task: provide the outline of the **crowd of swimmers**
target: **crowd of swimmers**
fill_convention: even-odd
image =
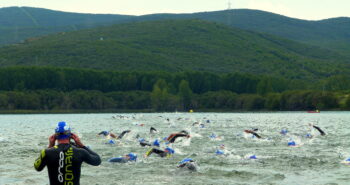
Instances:
[[[175,152],[175,150],[169,146],[177,140],[177,138],[189,138],[191,137],[188,131],[182,130],[181,132],[172,133],[166,137],[162,140],[156,139],[153,141],[149,141],[143,138],[142,139],[138,133],[136,137],[141,147],[148,147],[149,149],[145,152],[144,157],[148,157],[153,154],[161,157],[165,157],[170,158]],[[179,162],[178,168],[185,168],[193,171],[197,170],[196,164],[194,160],[190,158],[186,158]],[[108,161],[111,162],[120,162],[122,163],[130,161],[136,161],[137,155],[133,153],[129,153],[121,157],[113,158]],[[131,130],[126,130],[117,135],[109,131],[103,131],[97,134],[99,135],[103,135],[110,138],[118,139],[122,139],[126,134],[131,132]],[[249,135],[253,138],[260,139],[265,139],[258,133],[260,129],[256,128],[243,130],[244,135]],[[215,151],[215,155],[225,155],[225,145],[221,144]],[[211,123],[209,119],[208,119],[203,122],[205,123],[197,122],[193,122],[192,126],[197,126],[200,128],[205,128],[205,125]],[[326,134],[321,128],[312,124],[308,124],[319,132],[321,136],[325,136]],[[291,137],[286,145],[293,147],[298,145]],[[221,140],[222,138],[214,133],[212,133],[209,138],[217,140]],[[159,133],[157,129],[153,127],[150,127],[149,132],[152,135]],[[280,134],[284,135],[288,135],[288,130],[285,128],[280,131]],[[163,142],[167,145],[164,149],[160,149],[160,143]],[[312,138],[315,136],[310,133],[306,133],[306,138]],[[252,159],[257,159],[257,155],[251,155],[247,158]],[[170,123],[170,118],[165,118],[166,122]],[[119,116],[122,120],[124,117]],[[180,120],[183,118],[179,118],[176,120]],[[114,142],[110,144],[115,144]]]
[[[49,137],[49,147],[41,152],[39,158],[35,161],[34,166],[36,170],[41,171],[46,165],[49,172],[50,183],[54,184],[71,181],[73,184],[73,180],[67,176],[73,170],[74,173],[70,174],[75,176],[74,184],[79,184],[81,162],[85,162],[89,164],[97,166],[101,163],[100,157],[81,142],[79,137],[75,134],[71,132],[70,127],[64,122],[59,122],[55,130],[55,134]],[[144,154],[144,158],[150,157],[151,155],[163,158],[170,158],[175,154],[175,150],[173,144],[180,138],[188,139],[192,137],[189,132],[185,130],[180,130],[182,131],[171,133],[162,139],[156,139],[153,141],[148,141],[137,134],[136,138],[141,147],[148,147]],[[133,131],[129,130],[124,130],[118,134],[113,133],[112,130],[108,131],[101,131],[96,135],[106,137],[109,141],[105,144],[116,144],[116,140],[120,140]],[[194,159],[186,157],[177,164],[177,168],[188,170],[192,172],[198,171],[198,165]],[[136,162],[138,157],[137,154],[131,152],[118,157],[113,157],[108,160],[108,162],[115,163],[121,163]],[[251,138],[261,140],[267,138],[260,134],[258,128],[252,128],[243,130],[244,135]],[[224,157],[231,154],[230,153],[223,144],[221,144],[215,148],[215,155]],[[205,123],[195,122],[191,126],[197,126],[202,129],[207,129],[206,125],[211,123],[210,120],[206,120]],[[327,134],[319,127],[310,123],[309,126],[313,129],[318,131],[319,135],[324,136]],[[290,138],[287,145],[291,147],[295,147],[300,146],[296,141]],[[152,137],[160,132],[155,128],[150,126],[149,133]],[[214,133],[212,133],[208,138],[215,140],[220,140],[223,138]],[[281,135],[288,136],[289,133],[287,128],[283,128],[280,132]],[[306,138],[311,139],[317,136],[311,132],[305,135]],[[245,158],[254,160],[259,158],[253,154]],[[350,157],[342,162],[350,165]],[[124,119],[127,117],[121,116],[112,117],[114,118]],[[77,161],[72,160],[72,155],[76,155]],[[170,123],[170,119],[166,117],[166,122]],[[130,119],[136,119],[133,115]],[[144,126],[144,124],[137,124],[140,126]],[[65,169],[63,176],[62,170]],[[67,168],[71,166],[72,170]],[[56,163],[58,159],[60,163]],[[58,178],[54,177],[58,174]],[[181,118],[176,119],[181,121]],[[73,143],[69,140],[74,140]],[[55,144],[57,140],[58,145]],[[68,165],[64,168],[62,167]]]

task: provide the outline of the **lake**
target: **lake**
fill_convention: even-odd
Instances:
[[[65,121],[71,126],[72,130],[80,136],[83,143],[87,145],[101,156],[102,164],[97,167],[83,164],[80,184],[199,184],[281,184],[285,185],[308,184],[350,184],[350,166],[341,162],[350,157],[350,112],[323,112],[314,114],[301,112],[282,112],[280,113],[161,113],[113,114],[37,114],[15,115],[0,115],[0,184],[48,184],[48,177],[46,168],[41,172],[36,172],[33,166],[34,161],[39,155],[41,149],[47,147],[49,136],[54,133],[57,122]],[[152,141],[157,138],[162,139],[170,134],[186,129],[191,135],[190,139],[182,138],[177,140],[173,146],[175,153],[172,158],[161,158],[153,154],[147,158],[142,157],[148,149],[139,145],[135,135],[139,135],[147,140]],[[114,145],[105,144],[109,139],[96,134],[104,130],[110,130],[114,133],[118,134],[127,129],[133,130]],[[120,164],[106,162],[109,158],[121,156],[130,152],[138,154],[138,161]],[[187,157],[194,159],[198,165],[198,172],[190,172],[176,167],[181,160]],[[244,129],[258,128],[257,133],[262,136],[262,140],[255,138],[248,134],[243,133]],[[321,136],[318,131],[310,127],[308,123],[313,123],[326,132],[326,136]],[[216,155],[215,152],[221,144],[225,144],[224,155]],[[155,135],[150,135],[148,129],[152,126],[160,132]],[[290,147],[286,144],[291,140],[295,141],[299,147]],[[280,134],[281,129],[288,129],[288,135]],[[313,139],[305,137],[307,133],[314,135]],[[212,133],[220,137],[214,139],[209,137]],[[254,154],[258,159],[249,159]],[[194,122],[204,123],[200,126]],[[161,148],[165,146],[163,141]]]

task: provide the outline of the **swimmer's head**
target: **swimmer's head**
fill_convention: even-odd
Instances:
[[[216,150],[215,154],[219,155],[223,155],[224,153],[224,151],[222,150]]]
[[[183,159],[183,160],[179,162],[179,165],[189,162],[194,162],[194,160],[190,158],[187,158]]]
[[[288,144],[288,146],[296,146],[296,145],[295,141],[289,141]]]
[[[175,152],[172,148],[168,147],[166,148],[165,148],[164,152],[165,150],[165,152],[170,154],[174,154]]]
[[[256,155],[253,155],[248,158],[250,159],[257,159]]]
[[[55,128],[56,138],[60,140],[61,139],[66,139],[70,137],[71,133],[71,129],[67,123],[62,121],[58,123],[56,129]]]
[[[153,143],[154,146],[158,146],[159,148],[160,144],[158,139],[157,138]]]
[[[283,135],[286,135],[288,132],[288,130],[286,129],[282,129],[280,133]]]
[[[135,161],[137,160],[137,155],[133,153],[129,153],[128,155],[127,153],[128,158],[130,159],[128,160]]]
[[[223,144],[221,144],[219,145],[220,149],[225,149],[225,145]]]
[[[115,144],[115,141],[111,139],[110,139],[107,144]]]

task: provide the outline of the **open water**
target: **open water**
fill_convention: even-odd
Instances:
[[[57,122],[62,121],[69,123],[73,131],[80,136],[83,143],[89,146],[101,156],[102,164],[96,167],[85,164],[82,167],[81,184],[128,184],[264,184],[302,185],[343,184],[350,184],[350,166],[341,162],[350,157],[350,112],[325,112],[313,114],[301,112],[285,112],[281,113],[163,113],[141,114],[48,114],[26,115],[0,115],[0,184],[48,184],[47,168],[40,172],[35,171],[33,167],[34,160],[39,156],[40,150],[46,147],[48,143],[47,139],[54,131]],[[136,138],[137,134],[150,141],[167,136],[172,133],[183,130],[189,131],[192,137],[188,139],[178,139],[173,146],[176,154],[171,158],[161,158],[153,154],[147,158],[142,157],[149,148],[140,147]],[[118,134],[127,129],[133,130],[115,145],[105,144],[109,139],[96,134],[103,130],[110,130],[114,133]],[[191,172],[176,168],[179,161],[186,157],[190,157],[195,160],[199,167],[198,172]],[[113,164],[106,161],[110,158],[121,156],[130,152],[138,154],[138,161],[122,164]],[[243,133],[244,129],[258,128],[263,139],[258,139]],[[312,123],[320,127],[326,132],[327,136],[320,136],[318,132],[310,127],[307,123]],[[221,144],[225,144],[224,155],[216,155],[215,151]],[[148,131],[151,126],[155,127],[160,133],[151,136]],[[293,139],[299,147],[288,147],[287,142]],[[289,133],[285,136],[278,133],[284,128],[288,129]],[[214,139],[208,137],[213,133],[221,137]],[[203,123],[205,128],[192,124],[196,122]],[[307,133],[314,134],[313,138],[304,137]],[[252,155],[256,155],[257,159],[248,159]],[[164,148],[163,142],[160,148]]]

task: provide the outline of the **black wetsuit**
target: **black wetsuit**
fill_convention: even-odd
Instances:
[[[170,154],[162,150],[156,149],[157,148],[153,148],[145,154],[148,156],[152,154],[152,153],[156,153],[157,154],[161,157],[166,157],[170,155]]]
[[[196,165],[192,159],[191,161],[189,161],[180,165],[178,165],[178,168],[186,168],[191,171],[197,171],[197,169]]]
[[[110,133],[106,131],[103,131],[101,132],[97,135],[102,135],[106,136]]]
[[[86,147],[78,148],[69,144],[60,144],[54,147],[42,150],[39,158],[35,161],[34,166],[37,171],[42,171],[46,165],[47,167],[50,181],[50,185],[79,185],[80,176],[81,170],[81,165],[83,161],[91,165],[98,166],[101,162],[100,156]]]
[[[318,127],[313,125],[313,127],[319,131],[322,136],[326,135],[325,132]]]
[[[140,145],[144,147],[145,146],[153,146],[151,144],[144,140],[145,141],[140,141]]]
[[[180,137],[187,137],[188,135],[189,134],[184,134],[178,133],[176,134],[171,134],[167,139],[170,143],[174,143],[177,138]]]
[[[248,133],[252,134],[256,137],[260,139],[261,139],[261,136],[259,135],[255,132],[253,132],[258,129],[254,129],[254,131],[251,130],[245,130],[246,133]]]
[[[130,132],[130,130],[126,130],[122,132],[118,137],[118,139],[121,139],[125,134]]]
[[[157,132],[157,130],[153,127],[150,128],[150,133],[152,134]]]

